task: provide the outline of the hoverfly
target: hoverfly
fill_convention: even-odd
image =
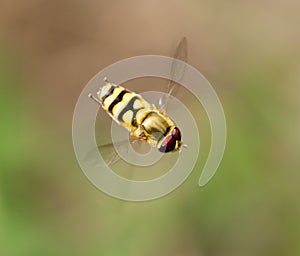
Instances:
[[[160,99],[158,108],[153,104],[151,104],[145,100],[142,96],[123,87],[110,82],[105,77],[104,82],[106,84],[97,91],[97,98],[91,94],[87,95],[98,103],[117,124],[126,128],[130,133],[131,137],[146,142],[152,146],[157,148],[160,152],[165,153],[178,151],[187,146],[182,142],[180,129],[176,125],[174,121],[166,115],[166,107],[171,94],[175,92],[177,86],[175,82],[170,79],[168,86],[168,94]],[[187,56],[187,42],[185,37],[183,37],[178,44],[174,58],[186,62]],[[171,78],[183,76],[185,65],[181,65],[174,61],[171,68]],[[110,164],[118,160],[114,155],[110,162]],[[104,145],[99,147],[100,149],[109,147],[109,145]]]

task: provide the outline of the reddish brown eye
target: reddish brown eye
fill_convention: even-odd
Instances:
[[[175,138],[171,136],[167,136],[163,141],[159,149],[160,152],[166,153],[170,151],[174,150],[174,149],[176,145],[176,140]]]
[[[181,135],[180,131],[176,126],[172,131],[172,135],[174,139],[180,141],[181,139]]]

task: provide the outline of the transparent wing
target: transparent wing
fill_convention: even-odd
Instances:
[[[128,153],[129,142],[130,143],[132,143],[137,139],[130,137],[129,140],[124,140],[114,143],[110,143],[101,145],[89,151],[84,159],[89,165],[98,167],[106,165],[112,165],[117,162],[121,159],[119,155],[116,150],[116,149],[123,155],[129,154]],[[99,163],[99,156],[98,158],[99,151],[105,163],[100,161]]]
[[[170,95],[174,95],[176,92],[179,86],[174,80],[176,80],[180,81],[183,77],[186,65],[185,63],[178,63],[178,62],[174,60],[171,67],[170,80],[167,87],[167,95],[162,96],[159,101],[159,107],[161,112],[165,113],[166,111],[168,101],[170,97]],[[179,42],[176,49],[175,54],[173,58],[176,59],[183,61],[183,62],[187,62],[187,41],[186,37],[183,37]]]

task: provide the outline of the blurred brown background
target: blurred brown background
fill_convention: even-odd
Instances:
[[[14,0],[0,2],[0,114],[1,118],[0,223],[0,255],[7,255],[241,255],[300,255],[299,154],[299,100],[300,64],[299,1],[194,1],[69,1]],[[107,196],[92,186],[79,168],[72,148],[71,131],[72,115],[77,98],[88,80],[104,67],[126,57],[147,54],[172,55],[178,40],[183,36],[187,36],[189,47],[189,63],[201,71],[213,85],[222,102],[227,119],[228,133],[226,152],[217,174],[211,182],[203,188],[197,187],[198,178],[208,150],[207,146],[193,173],[179,189],[162,199],[141,203],[124,202]],[[204,145],[209,146],[209,138],[204,139]]]

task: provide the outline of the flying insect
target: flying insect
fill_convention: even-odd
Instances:
[[[170,97],[176,90],[178,86],[173,80],[170,80],[168,84],[168,91],[167,95],[162,96],[159,103],[160,107],[158,109],[155,105],[148,102],[140,95],[121,86],[110,82],[106,78],[104,79],[105,85],[101,87],[97,93],[97,98],[91,94],[87,95],[98,103],[118,125],[125,127],[133,138],[144,141],[152,146],[157,148],[160,152],[165,153],[178,151],[187,146],[182,142],[182,138],[180,130],[172,119],[167,115],[166,110],[167,104]],[[187,42],[185,37],[183,37],[178,44],[174,58],[186,62],[187,56]],[[179,80],[183,75],[185,64],[174,62],[171,68],[171,78],[175,77]]]

